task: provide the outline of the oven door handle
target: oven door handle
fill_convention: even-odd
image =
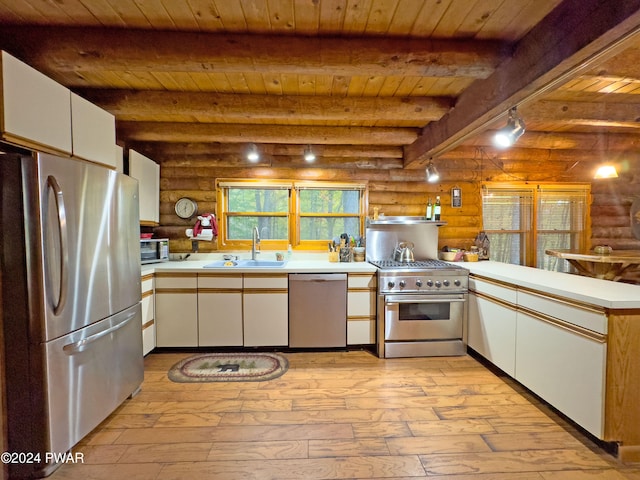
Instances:
[[[467,300],[465,298],[449,297],[425,298],[423,297],[418,299],[409,297],[405,298],[395,298],[391,300],[385,300],[385,305],[404,304],[417,304],[440,303],[446,302],[449,303],[463,303]]]

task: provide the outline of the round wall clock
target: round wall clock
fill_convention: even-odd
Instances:
[[[186,197],[182,197],[176,201],[175,206],[175,212],[180,218],[187,219],[192,217],[196,214],[197,210],[197,203],[193,200]]]

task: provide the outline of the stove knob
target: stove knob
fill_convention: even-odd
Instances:
[[[462,286],[461,285],[461,281],[459,279],[455,279],[457,280],[454,280],[454,285],[458,287]]]
[[[436,287],[439,288],[443,285],[441,283],[440,281],[436,281],[435,284]]]
[[[427,286],[429,287],[433,287],[433,282],[432,280],[428,280],[427,282]]]
[[[395,282],[391,281],[389,281],[387,285],[389,289],[390,287],[390,289],[394,287],[395,287]]]
[[[422,287],[423,283],[422,280],[418,279],[416,281],[416,286],[418,287]]]
[[[445,279],[443,282],[443,285],[446,287],[448,287],[450,284],[449,280]]]
[[[404,280],[401,280],[399,283],[399,287],[402,288],[404,288],[406,284]]]

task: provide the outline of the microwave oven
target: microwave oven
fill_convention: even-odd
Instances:
[[[145,264],[169,261],[169,239],[141,239],[140,244],[141,264]]]

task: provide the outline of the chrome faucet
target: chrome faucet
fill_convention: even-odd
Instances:
[[[260,253],[259,251],[260,239],[258,228],[256,225],[253,230],[252,241],[252,260],[256,260],[256,255]]]

